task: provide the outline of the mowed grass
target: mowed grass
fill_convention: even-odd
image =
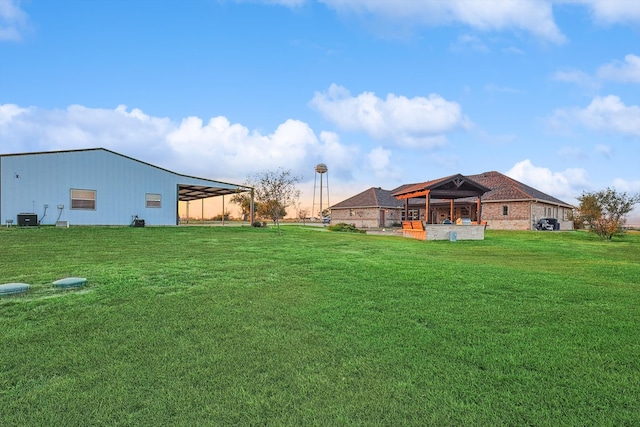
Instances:
[[[0,283],[25,282],[33,285],[26,295],[0,298],[0,426],[89,426],[332,425],[623,426],[640,425],[640,234],[608,242],[583,232],[487,232],[486,241],[424,242],[396,237],[335,233],[312,227],[284,226],[282,236],[273,228],[223,227],[0,229]],[[50,282],[68,276],[88,277],[86,288],[68,291],[54,289]]]

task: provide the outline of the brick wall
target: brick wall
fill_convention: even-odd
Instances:
[[[522,202],[500,202],[492,203],[484,202],[482,206],[482,220],[487,222],[488,226],[493,229],[518,230],[528,230],[535,229],[535,224],[538,219],[547,217],[559,219],[561,230],[573,230],[573,221],[569,220],[570,209],[550,204],[535,202],[524,201]],[[503,207],[508,206],[508,214],[503,216]]]

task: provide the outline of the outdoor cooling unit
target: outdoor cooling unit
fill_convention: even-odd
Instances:
[[[37,226],[38,224],[37,218],[37,214],[29,213],[21,213],[17,215],[17,222],[18,226]]]

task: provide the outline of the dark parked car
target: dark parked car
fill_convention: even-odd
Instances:
[[[541,218],[536,224],[536,229],[542,231],[548,231],[559,230],[560,228],[560,224],[557,219],[553,218]]]

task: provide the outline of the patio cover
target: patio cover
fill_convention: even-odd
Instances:
[[[447,177],[408,186],[401,189],[391,194],[397,198],[405,200],[405,211],[408,211],[408,201],[412,198],[425,198],[426,212],[425,219],[427,223],[430,223],[429,206],[432,198],[451,200],[451,210],[453,211],[454,200],[462,198],[473,197],[477,197],[478,224],[480,220],[481,195],[491,190],[490,189],[460,174],[456,174]]]

